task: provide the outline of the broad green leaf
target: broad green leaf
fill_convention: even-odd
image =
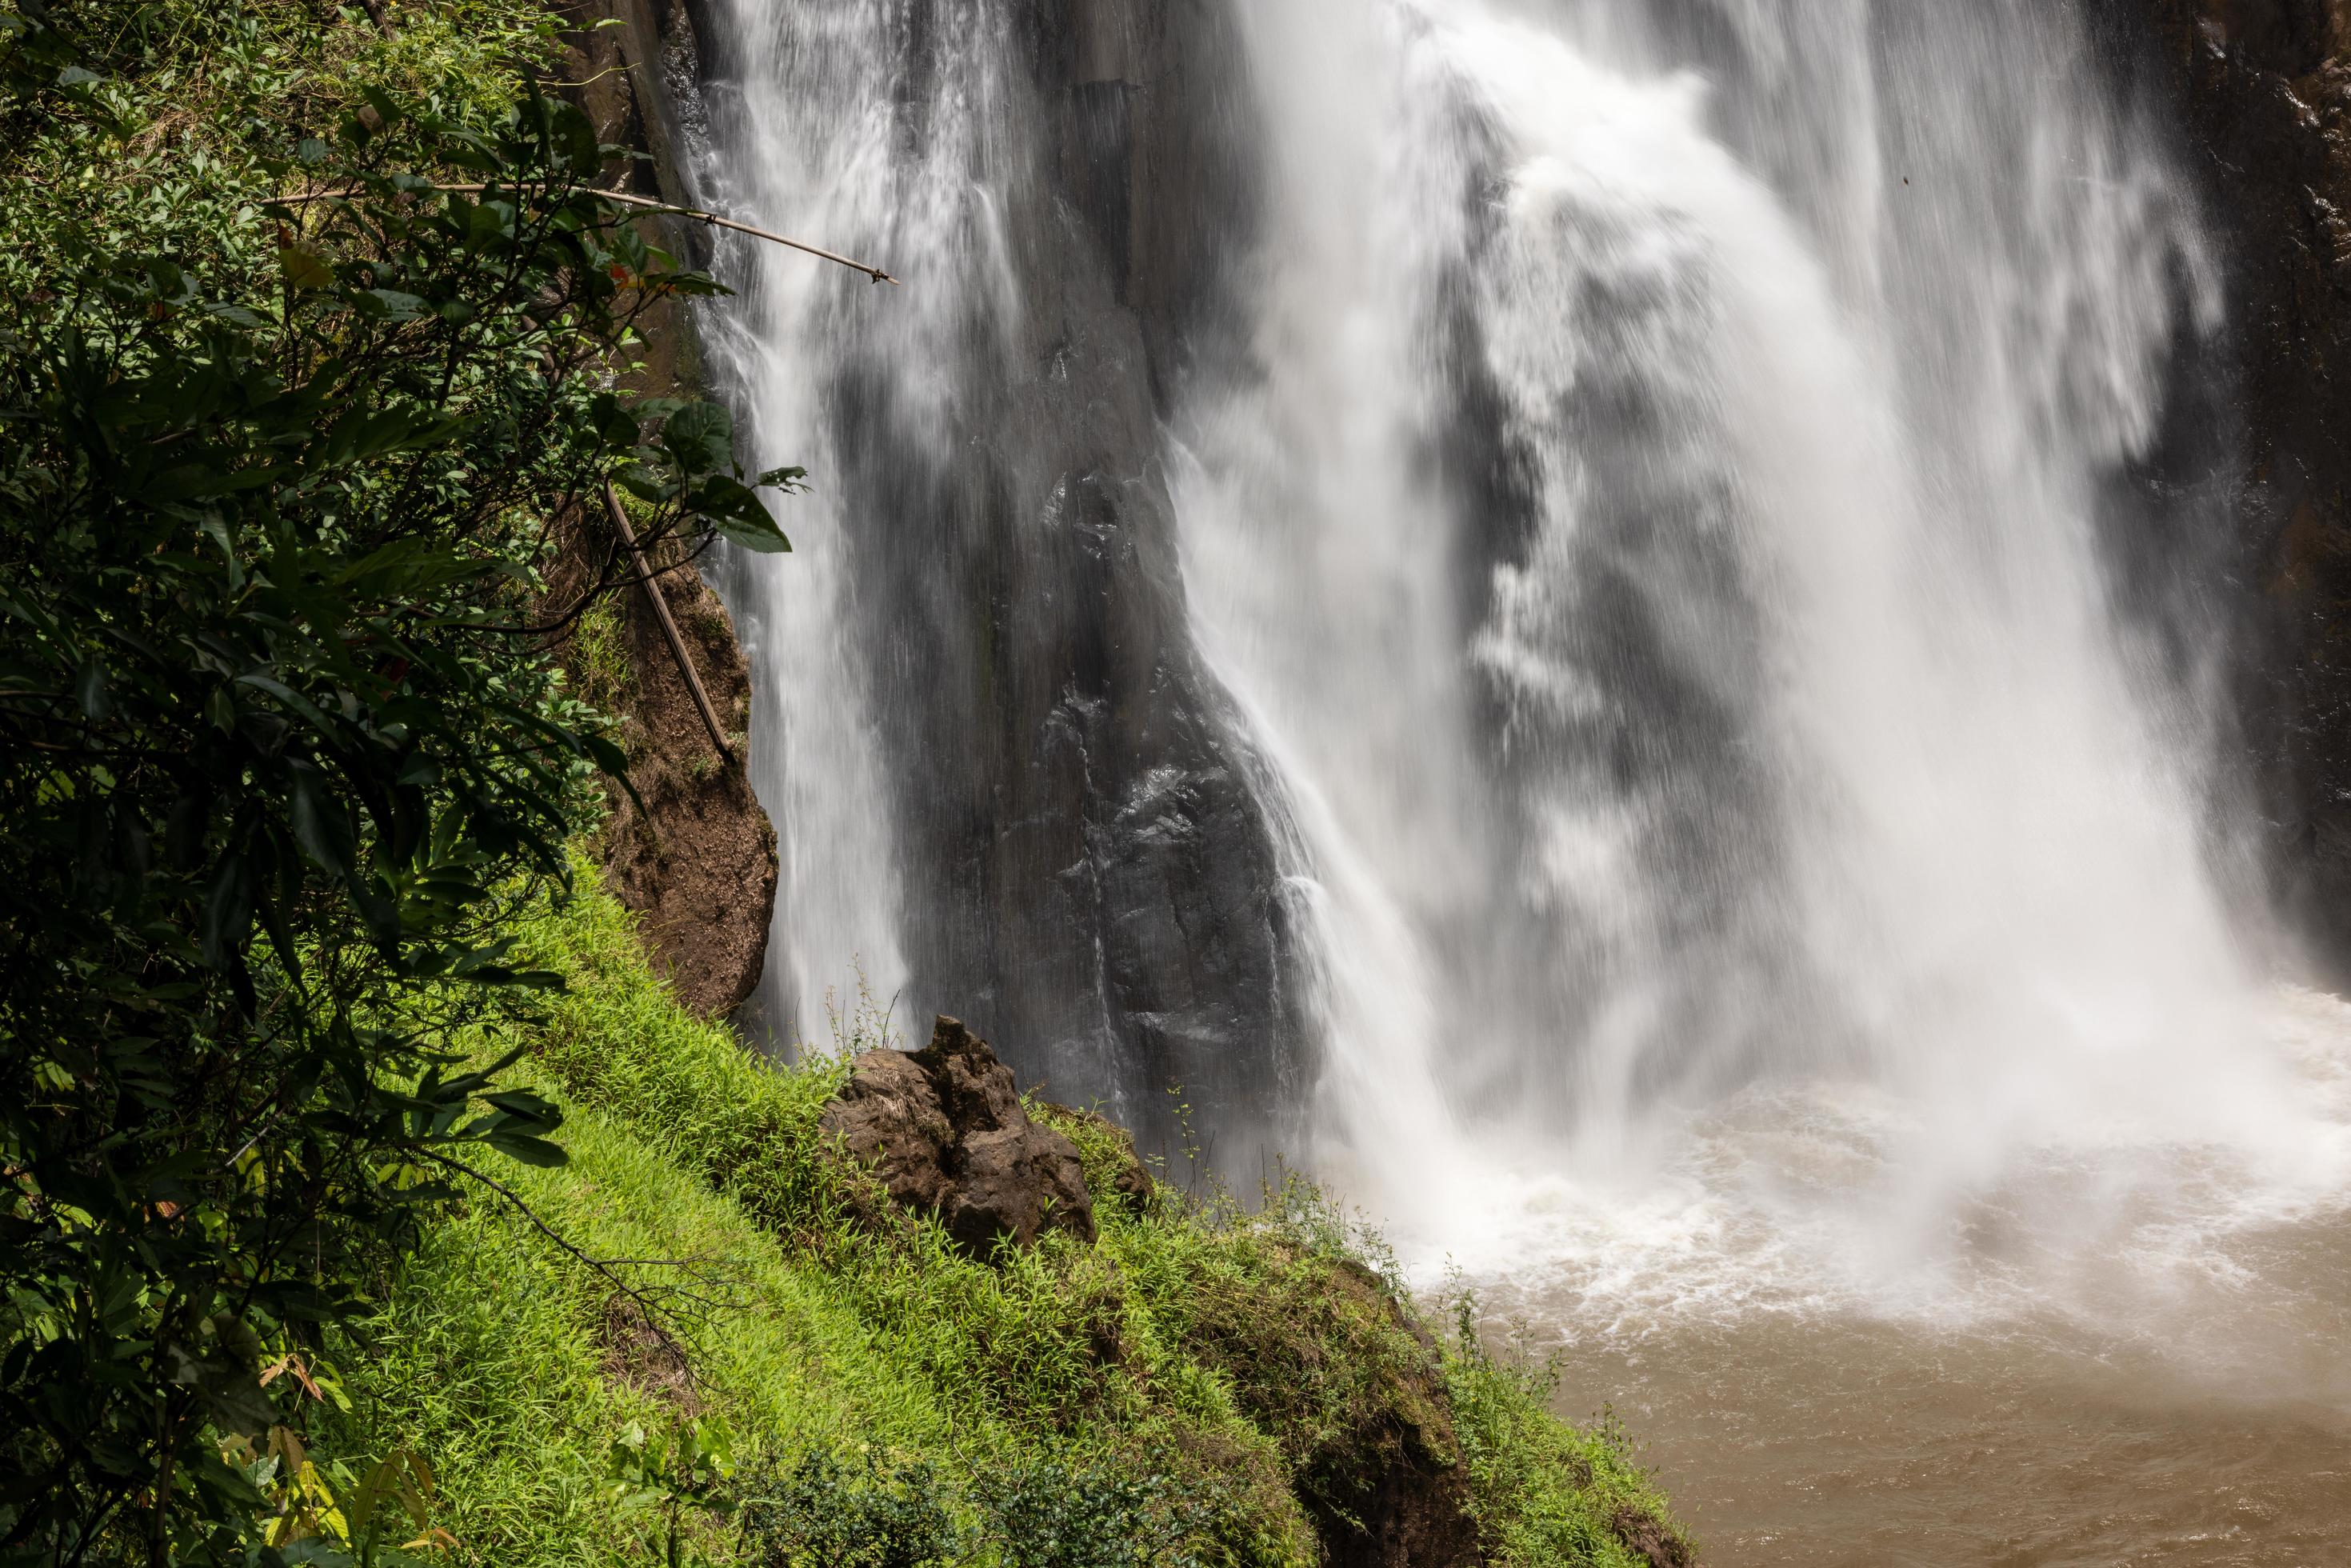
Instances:
[[[316,255],[293,245],[279,247],[277,257],[281,274],[288,285],[297,289],[316,290],[333,288],[338,281],[331,266]]]
[[[684,474],[692,476],[728,473],[733,464],[732,419],[724,405],[709,401],[688,403],[664,422],[661,443]]]

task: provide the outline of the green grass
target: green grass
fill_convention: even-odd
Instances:
[[[634,687],[635,679],[622,607],[610,598],[599,601],[580,616],[572,632],[569,663],[582,698],[606,713],[618,713],[623,709]]]
[[[690,1273],[705,1302],[685,1312],[700,1383],[685,1390],[658,1355],[631,1359],[611,1326],[614,1288],[486,1194],[432,1233],[377,1316],[337,1353],[353,1409],[319,1430],[321,1451],[359,1457],[407,1447],[430,1459],[462,1561],[512,1565],[659,1560],[659,1513],[622,1511],[604,1482],[610,1444],[633,1422],[652,1431],[696,1416],[728,1432],[743,1469],[775,1473],[825,1453],[883,1476],[926,1469],[951,1512],[969,1527],[986,1522],[991,1477],[1134,1477],[1132,1535],[1150,1524],[1184,1544],[1161,1561],[1308,1565],[1319,1561],[1315,1513],[1347,1512],[1373,1467],[1403,1451],[1461,1467],[1489,1555],[1514,1564],[1632,1564],[1624,1524],[1665,1513],[1614,1431],[1577,1432],[1547,1415],[1541,1377],[1493,1358],[1465,1334],[1432,1352],[1372,1245],[1303,1182],[1249,1209],[1222,1198],[1196,1203],[1164,1186],[1141,1213],[1105,1200],[1097,1246],[1058,1236],[992,1267],[960,1256],[935,1225],[904,1219],[821,1149],[816,1121],[844,1071],[828,1057],[779,1071],[676,1006],[644,964],[626,912],[590,889],[527,928],[535,958],[570,977],[536,1032],[528,1071],[569,1112],[567,1167],[493,1171],[572,1244],[599,1258],[693,1260],[692,1270],[636,1266],[623,1272],[655,1288]],[[1104,1194],[1121,1137],[1102,1124],[1062,1116]],[[704,1515],[694,1545],[714,1562],[745,1561],[735,1531]],[[998,1542],[981,1561],[1092,1563]]]

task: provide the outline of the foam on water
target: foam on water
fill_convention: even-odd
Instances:
[[[1636,1342],[1768,1316],[1876,1321],[1937,1334],[2027,1338],[2079,1349],[2085,1341],[2130,1343],[2243,1394],[2261,1385],[2297,1397],[2351,1397],[2351,1378],[2305,1382],[2309,1364],[2328,1363],[2340,1310],[2341,1229],[2351,1221],[2351,1005],[2291,988],[2272,998],[2265,1035],[2305,1114],[2257,1143],[2181,1141],[2175,1123],[2117,1113],[2009,1148],[1998,1179],[1973,1187],[1921,1182],[1912,1159],[1923,1122],[1914,1103],[1853,1081],[1746,1091],[1664,1133],[1653,1163],[1623,1169],[1490,1169],[1486,1205],[1459,1213],[1443,1231],[1398,1237],[1406,1270],[1426,1290],[1466,1281],[1499,1314],[1531,1312],[1560,1334]]]

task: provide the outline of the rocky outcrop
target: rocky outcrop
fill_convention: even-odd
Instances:
[[[1051,1125],[1091,1138],[1107,1151],[1095,1176],[1089,1177],[1088,1186],[1104,1199],[1114,1197],[1133,1213],[1146,1211],[1156,1191],[1156,1184],[1136,1148],[1131,1134],[1097,1113],[1046,1102],[1038,1107]]]
[[[2221,383],[2244,447],[2236,496],[2248,612],[2242,708],[2271,834],[2270,859],[2283,903],[2314,942],[2320,968],[2335,981],[2351,981],[2351,6],[2335,0],[2093,0],[2119,55],[2146,71],[2168,101],[2159,119],[2179,128],[2227,249],[2230,337]]]
[[[989,1259],[1003,1242],[1027,1247],[1047,1231],[1067,1231],[1090,1243],[1096,1238],[1093,1201],[1085,1182],[1078,1148],[1066,1135],[1029,1117],[1009,1069],[956,1019],[939,1017],[930,1044],[915,1053],[877,1049],[856,1059],[848,1084],[824,1112],[821,1125],[848,1156],[872,1170],[897,1206],[938,1217],[954,1240],[975,1258]]]
[[[777,835],[744,775],[750,690],[749,675],[724,606],[691,567],[679,565],[656,582],[712,702],[730,734],[731,759],[717,752],[644,591],[627,588],[614,606],[632,677],[620,711],[636,799],[611,789],[611,813],[601,838],[608,889],[637,914],[656,969],[669,977],[685,1006],[704,1017],[723,1017],[743,1003],[761,975],[778,879]]]

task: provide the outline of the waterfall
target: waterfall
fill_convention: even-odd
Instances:
[[[2064,9],[2040,5],[1386,5],[1290,2],[1249,8],[1274,182],[1252,339],[1241,366],[1196,392],[1178,419],[1188,588],[1212,660],[1280,758],[1332,957],[1322,1161],[1376,1172],[1385,1207],[1447,1190],[1465,1145],[1618,1160],[1661,1108],[1703,1106],[1744,1082],[1855,1072],[1927,1107],[1909,1156],[1951,1181],[1996,1175],[2003,1148],[2134,1106],[2187,1135],[2254,1139],[2287,1095],[2246,1048],[2255,987],[2231,922],[2225,834],[2216,840],[2208,669],[2174,669],[2121,602],[2100,519],[2117,474],[2149,453],[2176,340],[2219,327],[2214,267],[2163,150],[2113,109],[2107,74]]]
[[[904,289],[810,270],[792,255],[723,244],[714,265],[739,295],[704,320],[716,378],[741,406],[760,461],[805,464],[817,488],[787,508],[794,556],[728,561],[723,585],[758,674],[751,775],[778,825],[786,868],[754,1024],[780,1043],[820,1038],[819,1005],[861,983],[901,1027],[951,1010],[995,1040],[1025,1076],[1073,1103],[1101,1103],[1163,1148],[1192,1148],[1221,1169],[1253,1176],[1299,1138],[1313,1061],[1295,1002],[1292,891],[1273,869],[1281,824],[1260,802],[1263,766],[1187,638],[1155,408],[1173,340],[1212,290],[1209,263],[1140,267],[1131,258],[1213,248],[1217,202],[1238,202],[1247,175],[1219,148],[1215,113],[1186,116],[1186,208],[1131,202],[1123,163],[1150,133],[1129,116],[1139,43],[1120,7],[1084,7],[1060,31],[999,0],[861,0],[817,8],[713,0],[704,14],[694,180],[702,197],[888,261]],[[1237,78],[1196,59],[1193,78],[1208,98],[1238,90]]]
[[[1499,1175],[1649,1169],[1698,1115],[1801,1083],[1855,1084],[1900,1108],[1883,1186],[1920,1228],[2028,1151],[2124,1134],[2177,1146],[2299,1147],[2294,1073],[2269,1048],[2227,767],[2213,591],[2226,518],[2144,476],[2166,458],[2180,367],[2224,327],[2217,267],[2183,182],[2072,6],[2034,0],[1259,0],[1228,7],[1083,0],[1049,16],[992,0],[862,0],[819,8],[708,0],[695,180],[704,199],[879,260],[907,280],[895,291],[730,244],[717,263],[740,297],[707,317],[705,341],[765,462],[805,463],[819,488],[786,509],[795,556],[730,561],[724,585],[758,669],[753,778],[778,822],[787,868],[758,1017],[788,1040],[858,974],[900,1021],[958,1011],[1055,1094],[1106,1107],[1244,1179],[1295,1155],[1404,1227],[1435,1236]]]
[[[758,557],[725,557],[716,574],[754,677],[749,775],[778,831],[780,870],[776,924],[761,982],[745,1014],[754,1037],[778,1045],[825,1039],[824,1009],[852,1016],[861,988],[893,998],[907,977],[900,935],[901,887],[883,782],[888,764],[875,737],[876,672],[856,633],[861,604],[873,591],[852,571],[854,519],[836,479],[844,456],[822,410],[829,356],[811,359],[809,345],[881,337],[916,340],[955,300],[932,287],[886,315],[863,293],[765,247],[740,245],[720,254],[719,268],[745,296],[742,310],[706,313],[701,321],[707,354],[746,415],[740,434],[753,451],[805,453],[795,460],[827,476],[786,517],[796,546],[785,570]],[[706,47],[716,59],[751,66],[740,78],[685,85],[695,111],[697,195],[717,206],[780,213],[853,250],[895,241],[955,253],[951,213],[960,199],[957,147],[947,143],[928,160],[904,160],[893,144],[896,89],[887,13],[882,6],[812,7],[725,6]],[[954,438],[918,400],[879,438],[926,450]],[[820,95],[794,90],[813,80],[831,84]]]

